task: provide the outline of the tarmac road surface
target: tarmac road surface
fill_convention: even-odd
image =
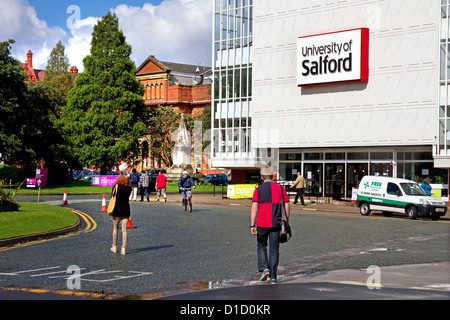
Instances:
[[[97,226],[91,223],[87,232],[86,220],[78,233],[23,246],[0,248],[0,299],[112,299],[127,297],[132,299],[237,300],[269,299],[273,300],[344,299],[449,299],[450,224],[446,217],[439,222],[423,221],[411,221],[402,217],[385,218],[381,215],[362,218],[354,207],[334,205],[294,207],[291,221],[294,232],[293,238],[282,248],[278,283],[274,285],[262,284],[256,271],[256,240],[249,233],[249,201],[233,201],[194,194],[194,213],[185,214],[176,198],[166,203],[132,203],[132,220],[135,227],[129,230],[130,243],[127,256],[113,254],[109,251],[111,232],[110,217],[100,211],[101,197],[91,196],[69,196],[69,207],[91,217]],[[67,289],[67,268],[72,265],[81,267],[81,292],[104,293],[103,295],[64,295],[55,291]],[[366,270],[371,266],[380,266],[380,287],[371,290],[366,286],[370,275]],[[58,205],[62,197],[41,196],[41,201]],[[50,290],[43,293],[32,292],[26,288],[45,288]]]

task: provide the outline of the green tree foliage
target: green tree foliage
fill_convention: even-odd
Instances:
[[[51,52],[47,63],[44,80],[38,83],[43,86],[59,109],[62,111],[62,107],[66,105],[68,92],[73,88],[73,84],[72,75],[69,71],[70,66],[69,61],[65,53],[65,47],[60,40]]]
[[[181,114],[181,112],[172,108],[172,106],[163,106],[159,105],[151,110],[151,117],[149,117],[149,123],[147,135],[147,139],[150,143],[150,152],[152,157],[160,160],[161,164],[168,167],[172,166],[172,151],[176,141],[172,141],[172,134],[179,126],[179,121]]]
[[[7,163],[14,163],[20,165],[24,168],[33,168],[37,165],[50,160],[54,158],[53,147],[55,140],[59,135],[52,122],[55,115],[54,105],[44,89],[32,83],[27,84],[27,78],[20,63],[10,56],[10,49],[15,40],[9,40],[0,44],[0,151],[3,155],[3,160]]]
[[[69,61],[65,53],[65,48],[61,41],[59,41],[51,52],[47,64],[44,79],[36,84],[44,90],[45,90],[50,99],[55,111],[53,117],[51,119],[58,133],[58,139],[54,139],[54,163],[60,163],[63,161],[71,168],[80,168],[81,166],[75,157],[70,143],[64,139],[63,131],[64,125],[64,115],[63,110],[67,103],[68,92],[73,88],[73,75],[69,71],[70,66]]]
[[[69,92],[67,105],[65,109],[64,129],[76,155],[82,164],[89,165],[100,165],[103,172],[119,160],[130,160],[139,155],[138,139],[146,133],[145,116],[145,106],[142,98],[144,91],[143,86],[135,79],[136,67],[130,58],[131,48],[126,42],[123,33],[119,28],[119,21],[115,14],[109,13],[98,22],[93,31],[90,54],[83,59],[84,72],[80,73],[76,79],[74,88]]]
[[[16,41],[11,40],[0,43],[0,134],[0,151],[5,162],[14,161],[16,153],[23,149],[22,137],[23,123],[22,118],[27,114],[23,111],[26,104],[26,76],[20,63],[10,56],[11,45]]]

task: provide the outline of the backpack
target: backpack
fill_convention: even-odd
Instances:
[[[136,183],[137,181],[137,176],[133,175],[132,174],[131,181],[132,183]]]

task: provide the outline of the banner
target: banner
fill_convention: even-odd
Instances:
[[[92,179],[92,186],[113,187],[111,186],[114,186],[116,181],[119,176],[118,175],[116,176],[93,176]]]
[[[227,197],[230,199],[245,199],[252,198],[253,196],[254,191],[257,187],[259,185],[255,184],[238,184],[234,185],[228,185],[227,190]]]

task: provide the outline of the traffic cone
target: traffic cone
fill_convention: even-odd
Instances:
[[[68,204],[67,195],[66,189],[64,192],[63,201],[63,205],[64,205]]]
[[[105,195],[103,192],[102,204],[101,211],[107,211],[106,201],[105,199]]]
[[[134,226],[133,226],[131,218],[128,220],[127,228],[134,228]]]

